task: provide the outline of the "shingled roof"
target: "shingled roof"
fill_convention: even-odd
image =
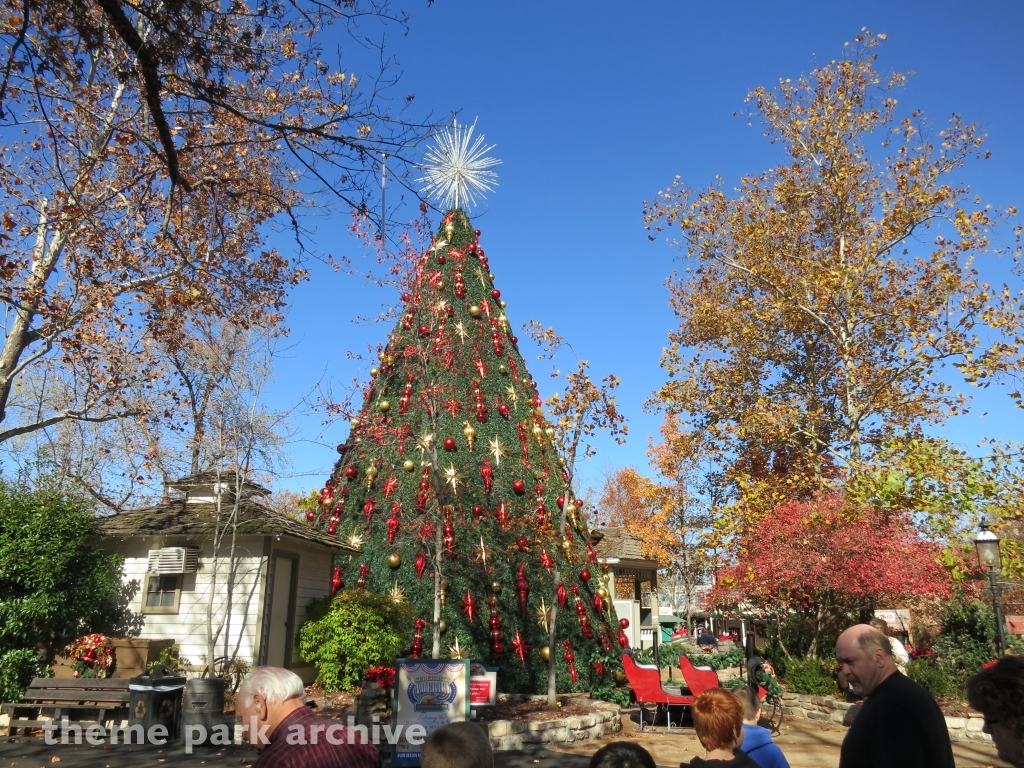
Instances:
[[[154,506],[123,512],[98,519],[98,526],[102,535],[114,537],[159,536],[205,536],[214,534],[216,520],[217,504],[188,502],[184,499],[170,499]],[[239,502],[238,535],[254,535],[291,536],[335,549],[353,553],[359,552],[355,548],[321,532],[304,522],[251,501]],[[221,504],[221,521],[230,513],[233,504]]]
[[[624,560],[644,560],[639,538],[629,533],[624,527],[608,527],[594,530],[592,539],[596,538],[597,542],[594,548],[600,558],[614,557]],[[600,533],[600,538],[596,535]]]

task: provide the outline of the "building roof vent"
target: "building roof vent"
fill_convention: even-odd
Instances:
[[[199,547],[171,547],[149,551],[148,566],[147,571],[151,573],[164,574],[177,574],[196,573],[198,566]]]

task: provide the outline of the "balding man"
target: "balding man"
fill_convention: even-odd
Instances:
[[[843,673],[857,694],[868,697],[862,709],[847,734],[841,747],[840,768],[954,768],[954,759],[944,717],[932,696],[919,685],[898,672],[889,641],[885,635],[867,624],[860,624],[846,630],[838,638],[836,652]]]
[[[254,745],[261,753],[252,768],[380,768],[381,760],[376,748],[367,741],[364,733],[354,734],[338,722],[316,717],[306,705],[302,680],[294,673],[283,668],[259,667],[246,677],[236,694],[236,717],[241,721],[244,738]]]

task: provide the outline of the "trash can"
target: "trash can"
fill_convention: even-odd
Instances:
[[[198,737],[199,731],[192,730],[193,744],[215,746],[211,741],[215,727],[226,723],[223,712],[225,703],[225,680],[220,678],[213,679],[189,679],[186,683],[181,724],[183,735],[190,726],[201,726],[205,729],[206,739],[201,741]],[[232,723],[228,723],[229,731],[233,732]]]
[[[182,692],[186,684],[185,678],[176,675],[164,665],[156,665],[151,673],[135,677],[129,679],[130,704],[129,725],[141,725],[145,734],[149,734],[150,726],[161,725],[167,729],[167,738],[172,739],[177,738],[182,708]]]

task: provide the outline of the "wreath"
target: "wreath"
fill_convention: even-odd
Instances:
[[[66,656],[71,660],[72,676],[78,678],[103,678],[107,677],[115,661],[113,643],[108,637],[95,633],[79,638],[66,649]]]
[[[765,660],[754,670],[754,675],[756,682],[766,690],[771,697],[776,698],[781,697],[783,690],[778,680],[773,666]]]

